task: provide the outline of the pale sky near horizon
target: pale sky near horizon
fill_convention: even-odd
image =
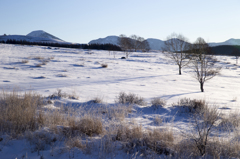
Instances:
[[[128,36],[135,34],[146,38],[153,38],[165,40],[167,36],[174,32],[182,34],[188,38],[191,43],[199,37],[203,37],[208,42],[222,42],[231,38],[240,39],[240,0],[152,0],[67,0],[0,0],[0,35],[4,34],[17,35],[25,35],[35,30],[43,30],[59,38],[69,42],[87,43],[91,40],[99,38],[103,38],[107,36],[124,34]]]

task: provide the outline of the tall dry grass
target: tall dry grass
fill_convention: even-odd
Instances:
[[[24,132],[29,130],[33,131],[39,128],[37,113],[37,109],[41,107],[42,103],[42,98],[38,95],[37,95],[32,92],[24,93],[22,94],[14,90],[15,91],[9,92],[2,91],[1,95],[0,96],[0,128],[1,132],[5,133],[16,134],[20,134]]]

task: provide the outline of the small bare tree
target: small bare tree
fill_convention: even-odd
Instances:
[[[205,108],[200,111],[195,112],[192,116],[192,118],[191,125],[192,125],[194,130],[193,131],[188,137],[190,137],[194,141],[196,146],[199,151],[200,155],[203,156],[206,154],[206,150],[209,139],[209,137],[211,134],[214,126],[218,119],[220,114],[219,113],[217,110],[217,108],[209,108],[207,105]]]
[[[168,36],[166,41],[164,42],[165,46],[162,48],[163,52],[167,57],[171,59],[178,65],[179,69],[179,75],[183,74],[182,73],[182,68],[186,66],[190,63],[191,59],[188,51],[190,47],[190,43],[188,42],[187,38],[180,34],[179,34],[174,33],[169,36]]]
[[[237,48],[236,48],[232,51],[231,55],[235,57],[236,59],[236,64],[238,64],[238,60],[240,56],[240,50]]]
[[[192,68],[194,73],[193,76],[196,80],[197,79],[200,84],[200,86],[201,92],[205,92],[204,91],[203,87],[205,82],[211,79],[220,73],[221,67],[216,65],[217,60],[212,54],[211,56],[211,51],[209,46],[202,38],[198,38],[194,44],[192,45],[191,46],[191,50],[192,54],[191,56],[192,60],[191,64],[192,64],[191,68]]]

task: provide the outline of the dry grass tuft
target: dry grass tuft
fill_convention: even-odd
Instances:
[[[32,92],[21,94],[16,91],[15,91],[8,93],[3,91],[0,98],[0,124],[1,130],[3,133],[20,134],[30,130],[33,131],[39,128],[38,119],[39,118],[36,118],[37,109],[42,105],[42,98],[38,95],[33,94]]]
[[[98,135],[102,133],[103,132],[103,128],[102,121],[97,118],[90,115],[87,115],[80,119],[81,120],[77,123],[77,127],[80,131],[81,132],[89,136],[92,136],[94,134]]]

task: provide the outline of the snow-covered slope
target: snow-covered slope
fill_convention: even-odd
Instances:
[[[212,42],[214,43],[209,43],[210,46],[214,46],[227,45],[240,45],[240,39],[234,39],[232,38],[224,42],[216,43]]]
[[[81,117],[77,112],[88,108],[97,112],[101,117],[108,111],[103,111],[105,106],[114,107],[114,103],[116,98],[120,92],[133,93],[145,98],[146,106],[134,105],[130,115],[118,122],[114,117],[100,118],[109,130],[118,128],[118,123],[140,125],[142,130],[157,130],[167,128],[176,135],[191,131],[191,127],[188,121],[190,116],[179,107],[172,104],[178,102],[181,98],[201,99],[205,99],[209,104],[217,107],[220,113],[235,112],[239,112],[240,99],[239,101],[240,91],[239,77],[240,72],[239,67],[236,63],[235,58],[228,56],[218,56],[218,64],[222,66],[221,74],[206,82],[204,86],[205,92],[200,91],[198,81],[193,78],[193,71],[188,67],[183,69],[182,76],[178,75],[178,66],[170,60],[159,51],[145,53],[133,52],[128,59],[120,59],[125,54],[119,51],[115,52],[111,55],[108,51],[98,50],[92,50],[90,55],[88,50],[74,49],[67,48],[51,49],[39,46],[29,46],[0,44],[0,87],[6,90],[16,87],[23,91],[32,90],[44,96],[52,95],[58,89],[69,94],[74,94],[80,97],[78,100],[62,98],[55,100],[47,106],[53,108],[64,108],[64,112],[68,110],[74,110],[77,119]],[[51,141],[53,139],[52,130],[44,127],[44,134],[40,130],[31,136],[32,132],[27,133],[27,140],[23,138],[16,138],[12,139],[5,135],[1,135],[0,150],[0,158],[7,159],[18,158],[32,158],[59,159],[72,158],[73,153],[75,158],[99,158],[99,154],[103,154],[108,147],[112,146],[111,154],[104,158],[133,158],[132,154],[126,157],[125,151],[118,140],[113,140],[113,135],[108,139],[107,133],[101,136],[95,136],[90,138],[84,138],[84,135],[76,139],[89,143],[84,150],[74,148],[64,147],[65,138],[57,134],[57,140],[55,143]],[[151,100],[155,97],[159,97],[167,101],[167,106],[158,108],[151,106]],[[87,105],[88,101],[96,97],[100,97],[104,102],[103,104]],[[100,67],[102,63],[108,64],[107,68]],[[120,111],[126,108],[121,105],[116,105],[116,107],[121,107]],[[225,134],[222,128],[218,137]],[[94,139],[100,142],[100,145],[93,143]],[[117,127],[110,124],[116,122]],[[65,128],[60,125],[58,129]],[[30,142],[30,136],[34,142]],[[117,114],[118,109],[113,112]],[[116,153],[120,157],[115,157]],[[42,150],[39,148],[41,143]],[[112,141],[114,146],[110,145]],[[156,121],[160,120],[160,124]]]
[[[64,41],[60,39],[55,36],[52,35],[42,30],[36,30],[38,31],[33,31],[25,36],[27,36],[34,37],[43,38],[54,39],[52,40],[62,41],[62,42]]]
[[[90,41],[89,44],[109,44],[110,43],[111,44],[118,45],[118,38],[120,37],[116,36],[108,36],[104,38],[100,38],[95,40]]]

